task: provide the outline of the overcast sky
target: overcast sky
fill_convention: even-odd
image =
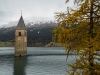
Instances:
[[[66,11],[67,7],[68,6],[69,6],[73,7],[73,3],[72,1],[74,0],[70,0],[70,2],[66,4],[65,5],[65,0],[0,0],[0,27],[1,27],[12,24],[15,22],[16,25],[16,21],[17,23],[21,15],[21,9],[22,11],[22,15],[25,21],[25,23],[33,21],[33,22],[40,21],[48,21],[53,20],[51,21],[55,20],[54,17],[54,13],[57,12],[61,12]]]

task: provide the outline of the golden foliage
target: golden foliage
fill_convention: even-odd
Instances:
[[[78,53],[78,58],[74,63],[70,64],[69,65],[71,69],[68,73],[70,75],[100,75],[100,1],[98,0],[73,0],[76,2],[74,3],[80,4],[79,10],[78,8],[76,11],[70,11],[70,13],[68,9],[68,13],[57,13],[56,17],[57,21],[59,24],[57,28],[53,30],[53,41],[60,42],[60,43],[64,43],[66,48],[66,50],[68,53],[68,55],[70,51],[74,51]],[[66,0],[67,3],[70,0]]]

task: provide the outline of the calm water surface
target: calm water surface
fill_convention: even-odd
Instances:
[[[12,47],[0,47],[0,75],[67,75],[66,71],[68,68],[67,64],[71,62],[73,60],[71,59],[75,57],[71,56],[70,56],[68,60],[66,62],[66,53],[63,47],[28,47],[27,50],[27,56],[25,57],[14,57],[14,48]]]

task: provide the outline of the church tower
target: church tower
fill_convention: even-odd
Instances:
[[[27,52],[27,29],[26,29],[24,21],[22,15],[21,16],[17,26],[15,30],[15,56],[20,56],[21,57],[22,56],[26,56]]]

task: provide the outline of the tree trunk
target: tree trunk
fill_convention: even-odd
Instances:
[[[94,52],[91,51],[93,47],[93,46],[90,45],[89,50],[90,50],[89,53],[89,69],[90,75],[94,75],[93,72],[94,74],[93,65],[94,67],[93,63],[94,65],[93,54]],[[89,40],[90,42],[90,38],[93,38],[93,2],[91,2],[90,15],[90,27],[89,32],[90,36]]]

